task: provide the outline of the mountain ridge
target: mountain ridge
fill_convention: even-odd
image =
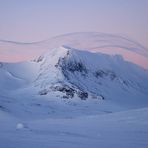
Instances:
[[[127,62],[119,55],[112,55],[112,56],[101,53],[93,53],[76,49],[74,49],[68,46],[64,46],[57,48],[54,50],[49,51],[49,53],[42,57],[42,61],[38,60],[36,61],[43,62],[42,67],[43,71],[40,73],[37,81],[42,81],[40,82],[39,82],[44,89],[40,92],[48,93],[48,90],[45,88],[51,85],[59,84],[60,85],[65,83],[65,79],[67,83],[73,84],[75,87],[80,88],[79,87],[86,92],[88,91],[86,87],[87,86],[93,82],[95,82],[92,84],[98,88],[95,89],[103,87],[103,86],[105,82],[107,86],[110,82],[116,83],[112,85],[119,85],[119,86],[124,88],[125,89],[133,88],[134,89],[139,89],[139,87],[137,83],[134,74],[130,73],[133,71],[139,75],[139,70],[146,72],[145,70],[134,64]],[[59,89],[64,89],[65,92],[65,88],[61,88],[61,86],[55,86]],[[103,96],[102,98],[105,98],[101,92],[104,90],[99,91],[101,96]],[[92,88],[90,92],[95,94],[93,89]],[[128,76],[126,76],[127,71],[128,72],[129,72]],[[85,82],[87,82],[87,84],[81,85]],[[56,77],[56,82],[51,80],[55,80]],[[95,84],[97,80],[98,84]],[[70,86],[69,89],[73,89]],[[142,83],[138,80],[139,81],[138,83]],[[145,89],[144,93],[145,91],[146,93],[146,88]],[[53,73],[50,71],[54,71]],[[106,89],[106,86],[105,88],[102,89]],[[48,56],[51,55],[53,56]],[[68,87],[67,85],[65,86]]]
[[[104,113],[144,107],[147,107],[148,103],[147,95],[148,81],[148,71],[139,66],[126,61],[119,55],[110,55],[102,53],[95,53],[73,48],[65,45],[58,48],[54,48],[49,50],[34,60],[27,62],[16,63],[14,64],[3,63],[0,69],[0,98],[1,109],[21,118],[31,118],[64,117],[69,117],[85,115],[92,115],[100,113]]]

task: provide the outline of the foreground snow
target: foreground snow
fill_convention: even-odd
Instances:
[[[105,148],[109,147],[114,148],[132,148],[130,147],[139,148],[148,148],[148,139],[147,141],[148,135],[148,108],[143,108],[143,109],[124,111],[126,112],[121,112],[102,115],[90,116],[75,118],[67,118],[69,119],[64,118],[54,119],[52,118],[40,120],[34,120],[26,121],[18,119],[8,115],[1,111],[0,114],[0,147],[5,148],[17,148],[15,147],[24,148],[30,148],[34,147],[39,148],[43,147],[46,148],[69,148],[67,147],[74,148],[91,148],[89,147],[98,148],[98,147]],[[22,126],[26,124],[28,126]]]

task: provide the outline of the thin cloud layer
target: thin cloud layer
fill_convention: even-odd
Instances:
[[[111,54],[120,54],[124,56],[124,58],[126,58],[131,61],[134,60],[133,62],[138,63],[138,61],[140,65],[147,60],[148,56],[148,49],[139,43],[130,39],[129,38],[118,35],[114,35],[110,34],[93,32],[81,32],[79,33],[72,33],[64,35],[57,36],[50,39],[38,42],[28,43],[22,43],[10,41],[0,40],[0,61],[5,61],[14,62],[16,61],[32,59],[41,54],[47,50],[49,50],[53,48],[56,48],[63,45],[66,45],[71,47],[80,49],[85,50],[90,50],[96,52],[103,52]],[[17,57],[17,54],[19,58],[15,58]],[[143,66],[146,67],[148,66]]]

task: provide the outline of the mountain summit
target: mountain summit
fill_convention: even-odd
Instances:
[[[146,99],[148,94],[147,90],[148,86],[148,71],[132,63],[126,61],[119,55],[109,55],[101,53],[95,53],[76,49],[66,46],[62,46],[51,50],[46,53],[35,60],[40,66],[39,74],[34,83],[34,85],[40,88],[39,95],[47,95],[52,93],[50,92],[59,93],[59,97],[66,98],[71,98],[78,97],[82,99],[92,98],[105,99],[111,99],[125,102],[130,100],[133,101],[137,99],[142,98]]]
[[[79,49],[76,49],[65,45],[58,48],[54,48],[49,50],[34,60],[28,62],[12,63],[0,63],[0,97],[2,98],[0,101],[0,109],[11,113],[16,116],[28,118],[42,118],[50,116],[55,117],[60,116],[72,117],[72,116],[101,113],[119,111],[129,108],[138,108],[147,106],[148,102],[147,95],[148,97],[148,71],[139,66],[124,60],[121,55],[111,55],[100,53],[96,53]]]

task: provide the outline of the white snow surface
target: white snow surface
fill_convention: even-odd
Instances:
[[[148,70],[127,61],[120,55],[109,55],[101,53],[94,53],[72,48],[66,45],[51,49],[40,56],[40,57],[28,62],[14,63],[0,63],[0,147],[5,148],[30,148],[34,147],[39,148],[43,147],[46,148],[70,148],[99,148],[97,147],[105,148],[109,147],[114,148],[132,148],[148,148],[148,142],[147,140],[148,136],[148,90]]]
[[[148,139],[147,141],[148,133],[148,115],[147,117],[148,112],[148,108],[141,109],[135,110],[130,110],[123,112],[119,112],[110,114],[91,116],[77,118],[67,119],[63,118],[53,119],[48,118],[48,119],[37,120],[27,121],[28,128],[18,130],[14,127],[20,122],[20,119],[13,118],[6,115],[2,112],[0,112],[1,117],[0,118],[0,146],[4,148],[15,148],[17,147],[22,148],[30,148],[34,147],[39,148],[43,147],[46,148],[60,148],[58,147],[65,148],[88,148],[92,147],[97,148],[99,147],[104,148],[112,147],[110,148],[132,148],[130,147],[139,148],[147,148],[148,144]]]

